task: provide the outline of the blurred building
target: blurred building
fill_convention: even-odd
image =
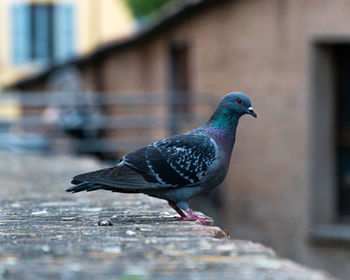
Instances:
[[[190,92],[210,92],[218,100],[229,91],[242,91],[249,94],[259,119],[244,117],[240,122],[230,170],[222,190],[221,204],[216,206],[223,224],[229,228],[233,237],[259,241],[276,249],[284,255],[315,267],[321,267],[345,279],[350,275],[350,222],[350,108],[350,16],[350,2],[346,0],[223,0],[219,1],[200,0],[190,1],[184,7],[168,10],[165,17],[127,40],[106,45],[91,54],[65,64],[78,67],[88,89],[109,92],[139,92],[154,91],[160,94],[178,94],[179,99],[190,99]],[[44,90],[52,69],[25,80],[16,81],[11,87],[20,90]]]
[[[68,60],[75,56],[86,54],[100,44],[129,34],[133,28],[133,19],[123,0],[6,0],[1,0],[0,5],[0,88],[9,84],[17,79],[42,71],[54,64],[58,64]]]

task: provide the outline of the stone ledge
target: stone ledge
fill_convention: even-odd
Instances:
[[[63,192],[71,176],[89,168],[100,168],[97,163],[87,159],[76,159],[63,156],[41,158],[34,155],[19,155],[18,166],[0,166],[0,210],[0,279],[121,279],[125,280],[140,279],[177,279],[181,277],[185,279],[294,279],[321,280],[332,279],[326,273],[310,269],[286,259],[277,258],[274,251],[262,245],[248,241],[231,239],[219,228],[212,225],[205,227],[196,222],[179,221],[173,217],[177,214],[164,202],[141,195],[116,194],[102,191],[72,195]],[[98,222],[105,219],[110,220],[113,226],[98,226]],[[207,217],[209,224],[214,223]],[[61,176],[57,176],[58,169]]]

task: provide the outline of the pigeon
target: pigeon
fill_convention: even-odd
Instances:
[[[257,116],[252,107],[249,98],[242,92],[231,92],[225,95],[208,121],[201,126],[186,133],[172,136],[155,142],[126,155],[113,167],[86,173],[75,176],[70,183],[74,185],[65,191],[74,193],[85,191],[93,191],[101,189],[121,193],[141,193],[164,200],[180,215],[179,219],[186,220],[198,220],[201,224],[206,225],[205,219],[199,217],[190,208],[188,202],[193,197],[206,192],[218,186],[224,179],[227,173],[235,140],[236,130],[239,118],[245,114],[249,114],[256,118]]]

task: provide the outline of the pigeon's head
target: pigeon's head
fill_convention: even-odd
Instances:
[[[248,96],[243,93],[239,92],[231,92],[224,96],[219,105],[219,108],[228,110],[233,114],[238,115],[238,117],[240,117],[245,114],[249,114],[255,117],[256,119],[257,115],[254,111],[251,105],[251,102]]]

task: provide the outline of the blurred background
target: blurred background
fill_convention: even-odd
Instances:
[[[350,0],[98,0],[0,0],[0,149],[10,153],[34,152],[41,156],[56,154],[89,155],[107,163],[118,160],[124,154],[158,139],[193,128],[205,122],[221,98],[229,91],[242,91],[248,94],[258,115],[258,120],[247,117],[241,119],[228,176],[222,186],[210,194],[193,201],[192,206],[215,218],[217,224],[230,230],[232,238],[253,240],[272,247],[284,256],[314,267],[324,269],[339,277],[347,278],[350,273],[350,76]]]

